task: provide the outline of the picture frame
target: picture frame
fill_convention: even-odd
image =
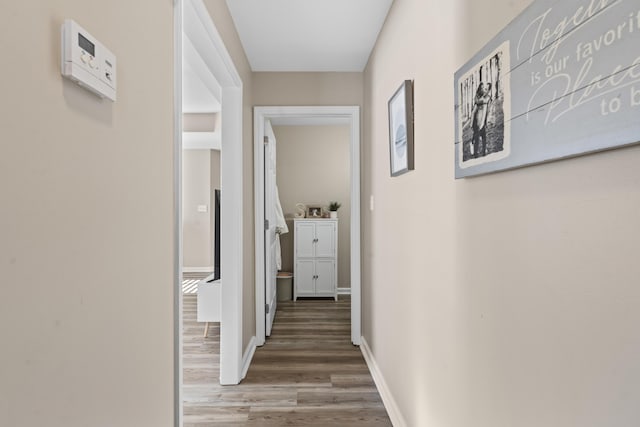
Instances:
[[[307,218],[314,218],[314,219],[318,218],[322,218],[322,207],[313,205],[314,206],[308,206],[307,209]]]
[[[390,171],[391,177],[396,177],[414,169],[414,131],[413,108],[413,80],[405,80],[395,92],[388,102],[389,138],[390,164]]]
[[[456,115],[457,134],[461,143],[456,145],[457,152],[457,162],[456,167],[461,170],[482,165],[488,170],[492,168],[491,163],[508,158],[511,152],[511,107],[510,73],[504,71],[511,69],[510,56],[510,43],[506,40],[488,54],[478,60],[467,64],[468,70],[464,73],[458,73],[455,86],[458,91]]]
[[[542,33],[548,31],[545,23],[562,22],[565,18],[584,12],[583,0],[535,0],[479,50],[454,73],[454,99],[455,135],[454,144],[455,179],[467,178],[560,160],[640,143],[640,123],[637,119],[640,105],[640,92],[637,69],[637,49],[639,30],[616,32],[612,28],[622,29],[626,20],[637,15],[638,2],[593,2],[587,16],[599,18],[567,22],[568,26],[561,26],[563,35],[571,35],[550,43],[539,44]],[[538,33],[533,30],[542,18]],[[605,44],[600,42],[605,36],[609,39]]]

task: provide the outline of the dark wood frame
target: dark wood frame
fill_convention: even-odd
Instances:
[[[322,218],[322,213],[323,215],[322,208],[323,207],[316,205],[312,205],[314,206],[309,206],[307,207],[306,216],[308,218]],[[319,212],[319,216],[311,216],[311,212],[314,210],[316,210]]]

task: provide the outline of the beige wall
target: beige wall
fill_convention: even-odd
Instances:
[[[338,212],[339,219],[338,236],[338,287],[350,287],[350,220],[351,216],[350,197],[350,128],[346,126],[274,126],[277,143],[277,183],[282,207],[286,217],[293,217],[296,203],[303,203],[307,204],[318,203],[322,206],[328,206],[330,201],[339,201],[342,205]],[[290,233],[281,236],[283,271],[293,271],[293,230],[293,220],[288,220]]]
[[[201,268],[205,267],[212,268],[211,223],[210,209],[212,201],[210,194],[211,167],[209,150],[183,150],[182,157],[182,214],[183,236],[183,267],[187,269],[197,267]],[[198,212],[198,205],[207,206],[207,212]]]
[[[364,228],[363,333],[408,425],[458,427],[635,425],[640,417],[639,400],[640,319],[638,281],[640,274],[640,227],[637,222],[640,203],[640,146],[463,180],[454,181],[453,73],[530,2],[525,0],[496,0],[490,5],[472,0],[427,3],[422,0],[396,0],[365,73],[365,110],[363,210]],[[387,143],[387,101],[403,79],[415,79],[415,171],[390,179]],[[375,196],[375,211],[368,211],[369,194]]]
[[[174,235],[173,220],[173,6],[171,1],[116,1],[102,3],[73,0],[52,0],[45,2],[7,1],[0,6],[0,48],[2,60],[0,123],[3,150],[0,159],[0,268],[2,295],[0,299],[0,426],[104,426],[173,426],[173,277]],[[100,99],[60,76],[60,27],[65,17],[74,19],[118,56],[118,100],[114,103]]]
[[[215,150],[183,150],[182,159],[183,168],[182,193],[183,252],[183,266],[188,272],[188,268],[206,268],[213,271],[213,243],[215,236],[215,231],[213,226],[214,214],[214,207],[213,190],[220,187],[220,152]],[[201,212],[197,210],[200,205],[207,205],[207,212]]]
[[[312,106],[319,105],[354,105],[361,106],[363,101],[363,73],[337,73],[289,72],[285,73],[263,72],[255,72],[253,76],[253,101],[256,106]]]
[[[250,340],[255,334],[255,280],[254,261],[255,255],[254,234],[253,171],[253,128],[252,73],[244,51],[226,4],[225,0],[203,0],[238,72],[243,84],[243,199],[243,263],[244,267],[243,286],[243,349],[247,346]],[[223,103],[222,115],[225,107]]]
[[[219,129],[220,114],[216,113],[185,113],[183,116],[183,122],[182,124],[184,132],[213,132]]]

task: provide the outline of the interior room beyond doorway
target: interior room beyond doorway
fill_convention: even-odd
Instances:
[[[266,123],[270,122],[273,126],[310,125],[345,125],[349,132],[349,205],[350,209],[349,230],[349,252],[350,262],[349,281],[351,297],[351,342],[357,346],[361,342],[361,293],[360,281],[361,275],[360,218],[360,109],[356,106],[315,106],[275,107],[254,107],[254,149],[255,231],[256,317],[256,345],[264,344],[266,335],[265,318],[266,310],[265,285],[266,281],[265,264],[265,236],[263,224],[265,224],[265,135]],[[324,170],[310,176],[327,175]],[[306,200],[312,203],[322,203],[322,200]],[[298,175],[310,173],[298,171]],[[324,176],[317,176],[318,181]]]
[[[339,294],[350,294],[350,231],[351,209],[350,196],[349,125],[274,125],[273,130],[277,140],[277,183],[280,200],[289,232],[280,236],[282,259],[281,271],[294,272],[294,219],[297,204],[301,203],[307,206],[320,206],[327,210],[330,202],[335,201],[341,204],[337,212],[338,226],[337,288]]]

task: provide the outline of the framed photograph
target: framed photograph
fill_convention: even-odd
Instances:
[[[511,96],[509,83],[511,66],[509,56],[509,42],[504,42],[487,56],[468,66],[468,71],[458,77],[456,82],[458,91],[457,107],[457,134],[461,141],[457,147],[458,168],[463,169],[493,162],[509,157],[511,149],[510,139],[511,109]],[[485,170],[491,170],[491,166],[487,165]]]
[[[390,168],[391,176],[394,177],[403,174],[414,169],[414,140],[413,117],[413,82],[410,80],[405,80],[388,102],[389,127]]]
[[[322,218],[322,207],[320,206],[308,206],[307,209],[307,218]]]

